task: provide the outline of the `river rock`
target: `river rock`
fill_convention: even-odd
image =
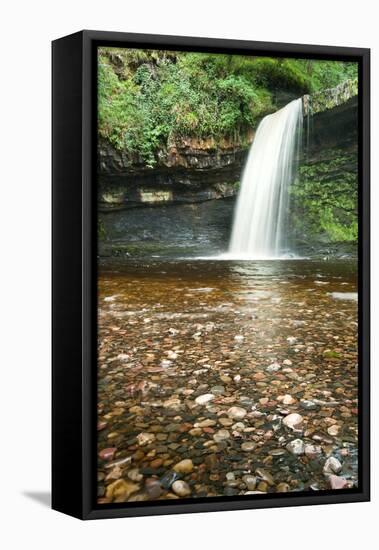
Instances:
[[[228,430],[224,429],[221,429],[213,435],[213,438],[216,443],[219,443],[230,438],[230,433]]]
[[[279,363],[275,362],[275,363],[270,364],[265,370],[270,373],[272,373],[276,372],[281,369],[281,365]]]
[[[156,438],[156,437],[153,433],[141,432],[141,433],[137,435],[137,442],[139,446],[145,446],[150,444],[154,442]]]
[[[274,480],[271,474],[266,470],[262,468],[257,468],[255,472],[259,478],[260,478],[269,485],[271,486],[274,485]]]
[[[257,445],[253,442],[243,442],[241,446],[241,450],[242,450],[245,452],[250,452],[254,450],[256,446]]]
[[[329,476],[329,482],[332,490],[333,489],[343,489],[348,487],[348,482],[343,478],[332,474],[332,475]]]
[[[337,425],[331,425],[327,430],[328,434],[332,436],[337,436],[340,430],[340,427]]]
[[[250,491],[254,491],[256,487],[257,483],[257,479],[255,476],[249,475],[244,475],[242,478],[242,480],[245,484],[249,492]]]
[[[193,463],[191,459],[183,459],[183,460],[176,464],[173,468],[175,472],[180,473],[186,474],[192,472],[193,468]]]
[[[195,402],[199,405],[205,405],[211,401],[216,397],[214,396],[216,395],[208,393],[210,394],[205,394],[198,396],[195,400]]]
[[[300,414],[296,413],[292,413],[288,415],[283,419],[283,424],[288,428],[294,430],[296,430],[298,426],[302,423],[303,419],[303,418]]]
[[[103,449],[99,452],[99,456],[101,459],[109,461],[112,460],[117,450],[118,449],[114,447],[112,448],[107,448]]]
[[[278,484],[276,488],[276,492],[289,492],[290,488],[290,486],[286,483],[282,482]]]
[[[322,450],[320,446],[313,445],[311,444],[306,444],[305,447],[304,452],[307,457],[312,460],[316,458],[322,454]]]
[[[133,468],[127,472],[127,476],[131,481],[138,482],[142,480],[143,479],[143,475],[140,473],[138,468]]]
[[[291,405],[295,403],[297,401],[291,395],[287,394],[285,394],[283,399],[282,402],[284,405]]]
[[[304,454],[305,450],[305,446],[303,441],[300,439],[296,439],[288,443],[286,447],[289,452],[296,456]]]
[[[227,412],[228,416],[234,419],[235,420],[240,420],[244,418],[247,414],[247,413],[246,409],[236,406],[232,406],[234,407],[229,408]]]
[[[173,483],[171,487],[175,494],[176,494],[181,497],[185,497],[191,495],[191,490],[189,486],[185,481],[181,480],[178,480]]]
[[[147,478],[145,482],[145,488],[148,495],[150,499],[155,499],[159,498],[162,494],[162,488],[158,480],[154,478]]]
[[[177,472],[171,471],[169,471],[164,474],[160,479],[160,484],[163,488],[167,490],[171,487],[174,482],[180,478],[180,476]]]
[[[211,419],[205,419],[205,420],[195,423],[194,426],[196,428],[200,428],[211,427],[216,425],[216,421]]]
[[[340,472],[342,468],[342,465],[338,459],[334,457],[329,457],[326,461],[324,465],[323,470],[324,474],[328,475],[331,474],[336,474]]]
[[[139,485],[135,484],[136,483],[129,482],[123,479],[120,479],[110,484],[106,489],[106,498],[112,499],[115,502],[124,502],[130,495],[139,490]]]

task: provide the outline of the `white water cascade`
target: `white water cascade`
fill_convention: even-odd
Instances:
[[[265,117],[259,125],[249,153],[242,180],[234,215],[232,234],[229,247],[229,255],[238,258],[260,259],[281,257],[286,246],[286,225],[289,202],[289,188],[296,174],[295,168],[301,140],[301,132],[303,119],[302,110],[302,99],[298,99],[291,102],[281,109],[274,113]]]

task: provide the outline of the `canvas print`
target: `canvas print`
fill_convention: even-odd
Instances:
[[[144,502],[184,502],[215,497],[257,499],[273,494],[310,494],[353,490],[359,486],[358,463],[358,64],[341,60],[275,57],[182,51],[99,47],[97,53],[97,225],[98,229],[97,374],[97,505]]]

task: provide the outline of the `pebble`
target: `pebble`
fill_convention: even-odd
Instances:
[[[236,335],[234,338],[234,340],[238,342],[242,342],[244,340],[244,336],[242,335]]]
[[[283,419],[283,424],[287,427],[293,430],[296,430],[298,426],[302,423],[303,419],[303,418],[300,414],[296,413],[292,413],[288,415]]]
[[[168,490],[175,481],[179,479],[180,475],[176,472],[172,471],[169,471],[160,478],[160,484],[164,489]]]
[[[274,480],[272,476],[269,472],[262,468],[257,468],[255,471],[256,475],[260,478],[265,482],[267,482],[270,486],[274,485]]]
[[[154,442],[156,438],[156,437],[153,433],[141,432],[141,433],[137,435],[137,442],[139,446],[145,446],[150,444]]]
[[[199,405],[205,405],[211,401],[216,397],[214,396],[216,395],[208,393],[210,394],[205,394],[198,396],[195,400],[195,402]]]
[[[320,446],[313,445],[311,444],[307,444],[306,446],[305,444],[304,452],[307,457],[312,460],[316,458],[322,454],[322,450]]]
[[[184,474],[191,473],[193,470],[193,463],[191,459],[183,459],[174,466],[174,471],[178,473],[182,473]]]
[[[159,498],[162,494],[162,488],[158,480],[154,478],[147,478],[145,482],[145,486],[146,492],[147,492],[150,499],[155,499]]]
[[[296,439],[288,443],[286,447],[289,452],[296,456],[302,455],[305,451],[305,447],[304,442],[300,439]]]
[[[290,486],[286,483],[282,482],[278,484],[276,488],[276,492],[289,492],[290,490]]]
[[[127,472],[127,476],[131,481],[138,482],[142,480],[143,479],[143,475],[140,473],[138,468],[133,468]]]
[[[191,490],[189,486],[185,481],[181,480],[178,480],[173,483],[171,487],[175,494],[176,494],[181,497],[185,497],[191,495]]]
[[[282,402],[284,405],[290,405],[295,403],[297,401],[290,395],[286,394],[283,399]]]
[[[202,428],[215,426],[217,424],[215,420],[209,419],[205,419],[205,420],[195,423],[194,426],[196,428]]]
[[[324,464],[323,469],[324,474],[328,475],[329,474],[335,474],[340,472],[342,468],[342,465],[338,459],[334,457],[329,457]]]
[[[112,460],[117,450],[118,449],[113,447],[111,448],[106,448],[100,451],[99,453],[99,457],[104,460]]]
[[[328,434],[332,436],[337,436],[340,430],[340,427],[337,425],[331,425],[327,430]]]
[[[273,363],[266,367],[266,371],[270,373],[276,372],[280,370],[281,369],[281,365],[278,363]]]
[[[332,474],[332,475],[329,476],[329,482],[332,489],[343,489],[348,487],[348,482],[343,478]]]
[[[230,408],[229,408],[227,412],[228,416],[234,419],[235,420],[240,420],[244,418],[247,414],[247,410],[241,407],[234,406]]]
[[[114,482],[107,486],[106,491],[106,498],[112,499],[115,502],[123,502],[133,493],[139,490],[139,485],[131,482],[125,481],[123,478]]]
[[[241,450],[242,450],[245,452],[249,452],[253,451],[256,447],[256,444],[252,442],[243,442],[241,446]]]
[[[213,435],[213,438],[216,443],[219,443],[226,440],[230,438],[230,433],[228,430],[224,429],[221,429]]]
[[[245,484],[249,492],[250,491],[254,491],[256,487],[257,483],[257,479],[255,476],[249,475],[244,475],[242,478],[242,480]]]

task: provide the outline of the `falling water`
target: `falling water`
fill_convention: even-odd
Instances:
[[[235,210],[232,234],[229,249],[229,254],[236,257],[261,258],[273,258],[281,256],[286,246],[286,219],[288,214],[289,198],[289,187],[295,176],[295,167],[298,154],[302,124],[302,99],[298,99],[291,102],[273,114],[266,116],[259,125],[249,153]]]

